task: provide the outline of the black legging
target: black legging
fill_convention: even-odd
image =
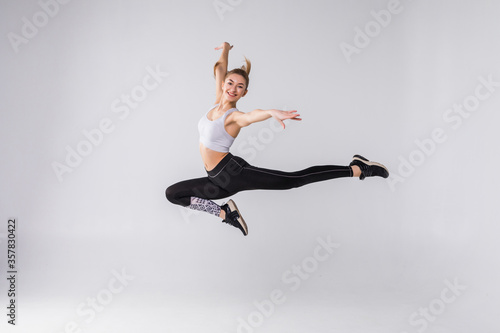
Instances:
[[[166,193],[166,197],[171,202],[183,206],[190,206],[191,197],[197,197],[212,200],[225,198],[245,190],[281,190],[295,188],[308,184],[325,180],[343,177],[352,177],[352,169],[348,166],[336,166],[332,165],[318,166],[314,166],[300,171],[292,172],[286,172],[255,167],[251,165],[241,158],[228,153],[217,165],[213,170],[207,171],[207,177],[198,178],[179,182],[167,188]]]

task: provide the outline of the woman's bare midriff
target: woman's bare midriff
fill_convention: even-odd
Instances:
[[[209,171],[215,168],[215,166],[229,153],[218,152],[213,150],[206,147],[201,143],[200,144],[200,153],[206,170]]]

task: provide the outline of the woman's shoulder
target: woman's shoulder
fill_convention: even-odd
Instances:
[[[245,113],[235,108],[233,109],[228,110],[226,118],[227,119],[231,122],[237,120],[237,118],[245,114]]]
[[[230,115],[241,115],[245,113],[236,108],[233,108],[229,110],[226,112]]]

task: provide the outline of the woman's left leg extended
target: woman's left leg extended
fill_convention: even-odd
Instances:
[[[242,178],[249,183],[256,189],[282,190],[300,187],[309,184],[338,178],[353,177],[352,170],[349,166],[326,165],[318,166],[313,166],[299,171],[289,172],[268,169],[252,166],[251,165],[243,169]]]
[[[246,190],[255,190],[259,189],[266,190],[282,190],[300,187],[307,184],[338,178],[347,177],[353,177],[353,172],[350,166],[327,165],[315,166],[303,170],[292,172],[287,172],[256,167],[249,164],[241,158],[236,156],[231,156],[223,167],[213,171],[209,171],[208,175],[212,182],[227,190],[230,193],[235,193]]]

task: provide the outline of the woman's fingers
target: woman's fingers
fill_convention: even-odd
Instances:
[[[289,119],[300,120],[302,119],[300,118],[296,118],[301,116],[299,115],[301,114],[294,114],[290,113],[288,116]],[[298,111],[293,111],[296,112]]]
[[[228,44],[230,43],[225,42],[220,45],[221,46],[215,47],[215,50],[219,50],[224,48],[227,45],[229,48],[230,51],[233,47],[233,45]]]
[[[298,111],[296,110],[286,111],[278,110],[274,110],[273,113],[273,117],[280,123],[283,128],[284,129],[285,129],[285,125],[283,121],[288,119],[301,121],[300,114],[296,113]]]

